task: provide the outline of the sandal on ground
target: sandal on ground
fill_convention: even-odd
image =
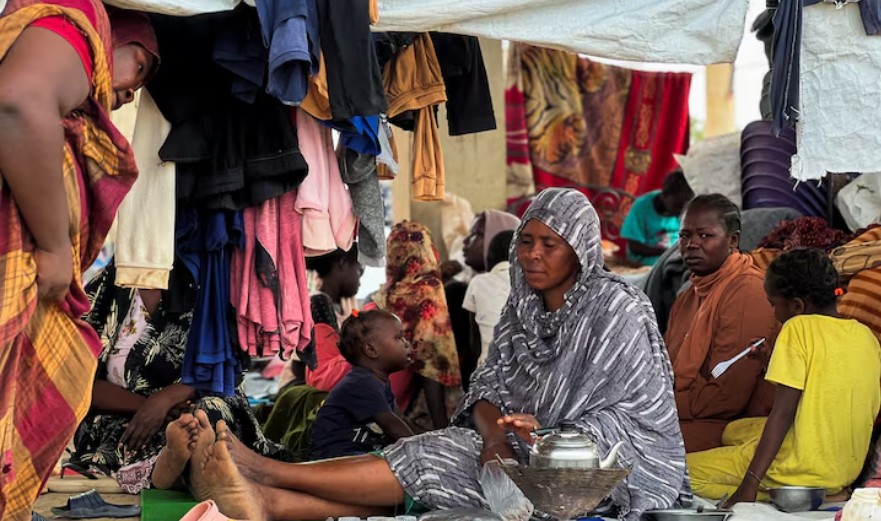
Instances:
[[[50,510],[57,516],[73,519],[112,518],[117,518],[136,517],[140,515],[140,506],[136,505],[116,505],[107,503],[95,490],[90,491],[76,496],[69,497],[66,507],[54,507]]]

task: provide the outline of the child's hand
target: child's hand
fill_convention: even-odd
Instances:
[[[497,422],[499,426],[506,430],[514,432],[517,437],[524,441],[532,443],[532,432],[542,427],[532,414],[511,414],[502,417]]]
[[[67,296],[73,277],[73,261],[70,243],[65,247],[59,248],[55,251],[49,251],[37,248],[34,254],[37,270],[37,277],[38,297],[42,300],[48,300],[54,302],[60,302]]]

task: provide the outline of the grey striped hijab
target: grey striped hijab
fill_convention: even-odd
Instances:
[[[690,496],[685,460],[685,453],[674,399],[672,368],[649,301],[641,292],[604,270],[598,215],[586,197],[575,190],[553,188],[541,192],[526,213],[514,238],[511,255],[512,291],[496,331],[487,362],[473,377],[470,389],[457,415],[456,423],[467,424],[473,403],[486,399],[506,413],[532,413],[543,426],[554,426],[562,420],[573,420],[597,442],[603,455],[618,441],[625,441],[618,462],[633,469],[627,480],[613,491],[612,498],[626,519],[637,519],[642,511],[673,506],[678,498]],[[528,286],[516,257],[516,246],[525,223],[533,219],[541,221],[571,245],[580,260],[581,270],[573,288],[566,294],[564,305],[556,312],[546,312],[541,296]]]

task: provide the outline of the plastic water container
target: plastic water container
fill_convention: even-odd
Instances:
[[[875,488],[864,488],[855,490],[853,494],[842,510],[840,521],[856,521],[881,520],[881,489]]]

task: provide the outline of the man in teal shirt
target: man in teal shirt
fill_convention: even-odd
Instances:
[[[680,216],[686,205],[695,196],[681,170],[676,170],[668,175],[661,190],[648,193],[635,200],[624,222],[621,232],[621,237],[627,240],[627,255],[629,260],[638,264],[649,266],[653,265],[667,248],[679,240]]]

